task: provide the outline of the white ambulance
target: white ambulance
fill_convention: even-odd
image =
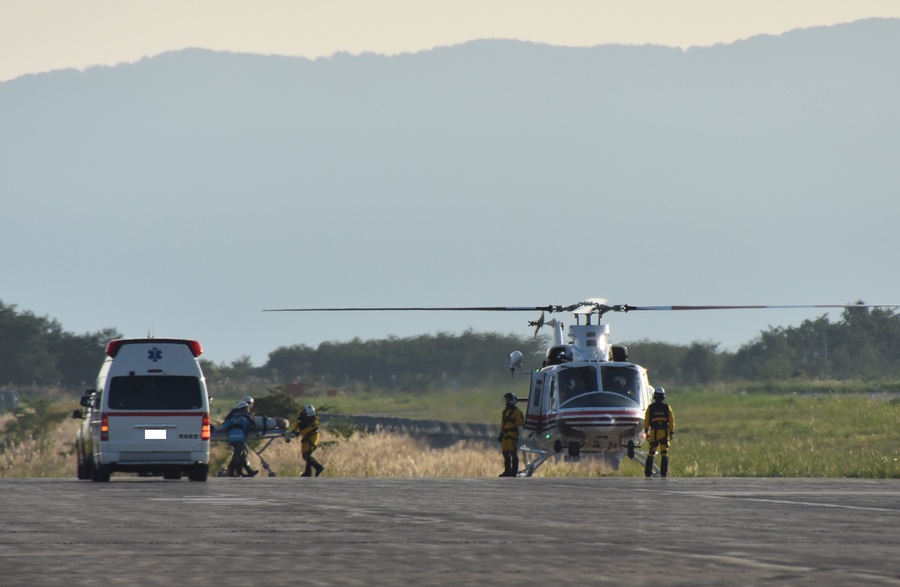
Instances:
[[[113,472],[132,472],[144,475],[160,475],[167,479],[179,479],[186,474],[191,481],[207,481],[209,467],[210,409],[206,383],[198,359],[202,352],[200,343],[193,340],[166,338],[115,339],[107,346],[107,356],[100,370],[95,390],[90,391],[81,399],[86,411],[76,410],[74,416],[86,419],[78,434],[79,478],[108,483]]]

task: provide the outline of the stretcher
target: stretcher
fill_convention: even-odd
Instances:
[[[267,440],[258,451],[249,441],[247,445],[248,449],[257,455],[263,468],[267,471],[270,478],[277,476],[263,456],[261,455],[277,438],[284,438],[289,429],[289,420],[282,418],[276,418],[261,416],[253,416],[255,426],[247,431],[247,441],[263,439]],[[210,437],[212,441],[228,441],[229,431],[212,430]],[[218,476],[223,477],[227,475],[227,466],[219,472]]]

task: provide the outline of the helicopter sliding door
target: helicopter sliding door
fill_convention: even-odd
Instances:
[[[541,433],[546,426],[546,405],[548,401],[552,386],[552,379],[548,373],[540,372],[533,372],[525,419],[524,429],[533,432]]]

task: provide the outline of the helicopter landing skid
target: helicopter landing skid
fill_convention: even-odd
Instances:
[[[629,455],[634,460],[638,462],[642,466],[646,466],[646,462],[647,456],[645,453],[639,451],[635,451],[633,456]],[[652,467],[653,474],[654,476],[659,475],[660,470],[658,466],[654,464]]]
[[[523,449],[522,452],[525,467],[517,473],[516,477],[531,477],[538,468],[549,459],[552,457],[558,457],[560,453],[552,451],[540,451]],[[535,454],[539,456],[535,459],[529,460],[528,455],[530,454]]]

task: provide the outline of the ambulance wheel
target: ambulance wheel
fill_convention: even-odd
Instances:
[[[198,466],[192,471],[187,475],[190,481],[202,482],[206,482],[208,477],[208,465],[201,465],[203,466]]]
[[[93,468],[92,477],[93,482],[110,482],[111,473],[110,469],[104,466],[102,466]]]

